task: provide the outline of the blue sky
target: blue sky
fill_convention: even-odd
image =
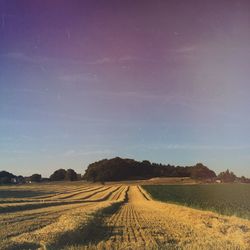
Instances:
[[[18,174],[28,175],[37,172],[47,176],[59,168],[73,168],[82,174],[89,163],[98,160],[117,156],[180,165],[190,165],[201,162],[217,172],[227,169],[233,170],[236,174],[250,176],[250,120],[249,115],[250,97],[249,72],[250,58],[249,2],[243,1],[202,1],[202,4],[196,1],[147,1],[142,4],[140,1],[57,1],[22,1],[1,1],[0,10],[0,168]]]

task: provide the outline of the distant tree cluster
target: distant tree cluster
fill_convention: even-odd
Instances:
[[[58,169],[49,177],[51,178],[43,178],[41,174],[37,174],[37,173],[31,175],[31,176],[26,177],[20,176],[22,175],[17,176],[13,174],[6,171],[0,171],[0,184],[14,184],[31,183],[38,182],[57,181],[74,181],[79,180],[81,179],[81,175],[76,173],[73,169],[66,169],[68,170],[62,169]]]
[[[50,180],[53,181],[65,181],[63,180],[70,181],[76,181],[78,178],[78,176],[76,172],[72,169],[64,170],[66,169],[60,169],[56,170],[50,177]]]
[[[178,166],[157,164],[146,161],[139,162],[132,159],[124,159],[117,157],[110,160],[106,159],[90,164],[87,169],[83,178],[89,181],[97,182],[108,181],[115,181],[137,179],[146,179],[156,177],[189,177],[197,179],[203,179],[216,178],[216,173],[200,163],[194,166],[188,166],[184,167]]]
[[[1,171],[0,174],[0,184],[6,184],[11,183],[11,182],[16,176],[11,173],[10,173],[6,171]]]
[[[228,169],[224,172],[219,173],[218,177],[217,175],[217,179],[218,179],[222,182],[228,183],[235,182],[237,178],[237,177],[232,171],[231,173]]]
[[[6,171],[1,171],[0,174],[0,184],[9,184],[13,183],[14,184],[18,184],[28,182],[38,182],[42,181],[42,176],[39,174],[34,174],[28,177],[24,177],[20,175],[18,176],[15,175]]]
[[[43,177],[39,174],[34,174],[30,176],[30,181],[33,182],[41,182],[42,178]]]
[[[218,174],[217,179],[218,180],[221,182],[226,183],[238,182],[239,183],[250,183],[250,179],[245,177],[246,176],[237,177],[233,172],[228,169],[227,170]]]
[[[239,182],[242,183],[250,183],[250,179],[245,177],[246,176],[240,176],[242,177],[238,178]]]

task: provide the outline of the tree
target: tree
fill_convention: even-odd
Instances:
[[[50,177],[50,180],[53,181],[61,181],[65,180],[66,172],[66,170],[64,169],[60,169],[56,170]]]
[[[30,176],[30,181],[35,182],[40,182],[42,178],[43,177],[39,174],[34,174]]]
[[[11,179],[7,177],[1,177],[0,180],[0,184],[10,184],[11,183]]]
[[[78,177],[76,172],[72,169],[68,169],[67,171],[64,169],[60,169],[56,170],[50,177],[50,180],[53,181],[61,181],[65,180],[72,181],[76,181]]]
[[[65,180],[72,181],[76,181],[78,176],[77,177],[77,173],[72,169],[68,169],[65,176]]]
[[[197,163],[195,166],[190,169],[191,174],[190,175],[191,178],[196,179],[211,179],[216,177],[216,176],[215,172],[211,170],[205,166],[201,163]]]
[[[17,177],[17,183],[24,183],[25,182],[25,178],[21,175],[20,175],[18,176]]]
[[[7,184],[11,183],[11,179],[17,177],[11,173],[10,173],[6,171],[1,171],[0,174],[0,184]]]
[[[82,180],[82,175],[78,173],[77,175],[77,179],[78,181]]]
[[[241,176],[239,179],[240,182],[243,183],[250,183],[250,179],[245,177],[246,176]]]
[[[228,168],[225,172],[221,172],[218,176],[218,180],[219,179],[223,182],[229,183],[230,182],[234,182],[236,179],[237,178],[235,174],[234,173],[229,171],[229,170]]]

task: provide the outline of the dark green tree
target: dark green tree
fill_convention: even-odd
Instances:
[[[10,173],[6,171],[0,171],[0,184],[7,184],[11,183],[11,179],[15,178],[16,176],[11,173]]]
[[[40,182],[42,178],[43,177],[39,174],[34,174],[30,176],[30,181],[35,182]]]
[[[205,166],[201,163],[197,163],[195,166],[190,168],[190,177],[194,179],[211,179],[216,177],[216,176],[215,172],[211,170]]]
[[[77,178],[77,173],[72,169],[68,169],[65,176],[65,180],[72,181],[76,181],[78,177]]]
[[[227,183],[234,182],[236,179],[237,178],[235,174],[234,173],[229,171],[229,170],[228,168],[225,172],[221,172],[218,176],[218,180],[219,179],[223,182]]]
[[[53,181],[61,181],[65,180],[66,172],[66,170],[64,169],[60,169],[56,170],[50,177],[50,180]]]

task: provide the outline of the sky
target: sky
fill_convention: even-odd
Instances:
[[[84,172],[89,163],[103,159],[118,156],[160,163],[168,163],[176,165],[191,165],[201,162],[218,173],[228,168],[240,176],[244,175],[250,178],[250,81],[250,1],[208,0],[199,1],[189,0],[153,0],[149,1],[127,0],[74,0],[68,1],[60,0],[0,0],[0,170],[7,170],[15,174],[30,175],[36,172],[48,177],[57,168],[72,168],[80,173]]]

